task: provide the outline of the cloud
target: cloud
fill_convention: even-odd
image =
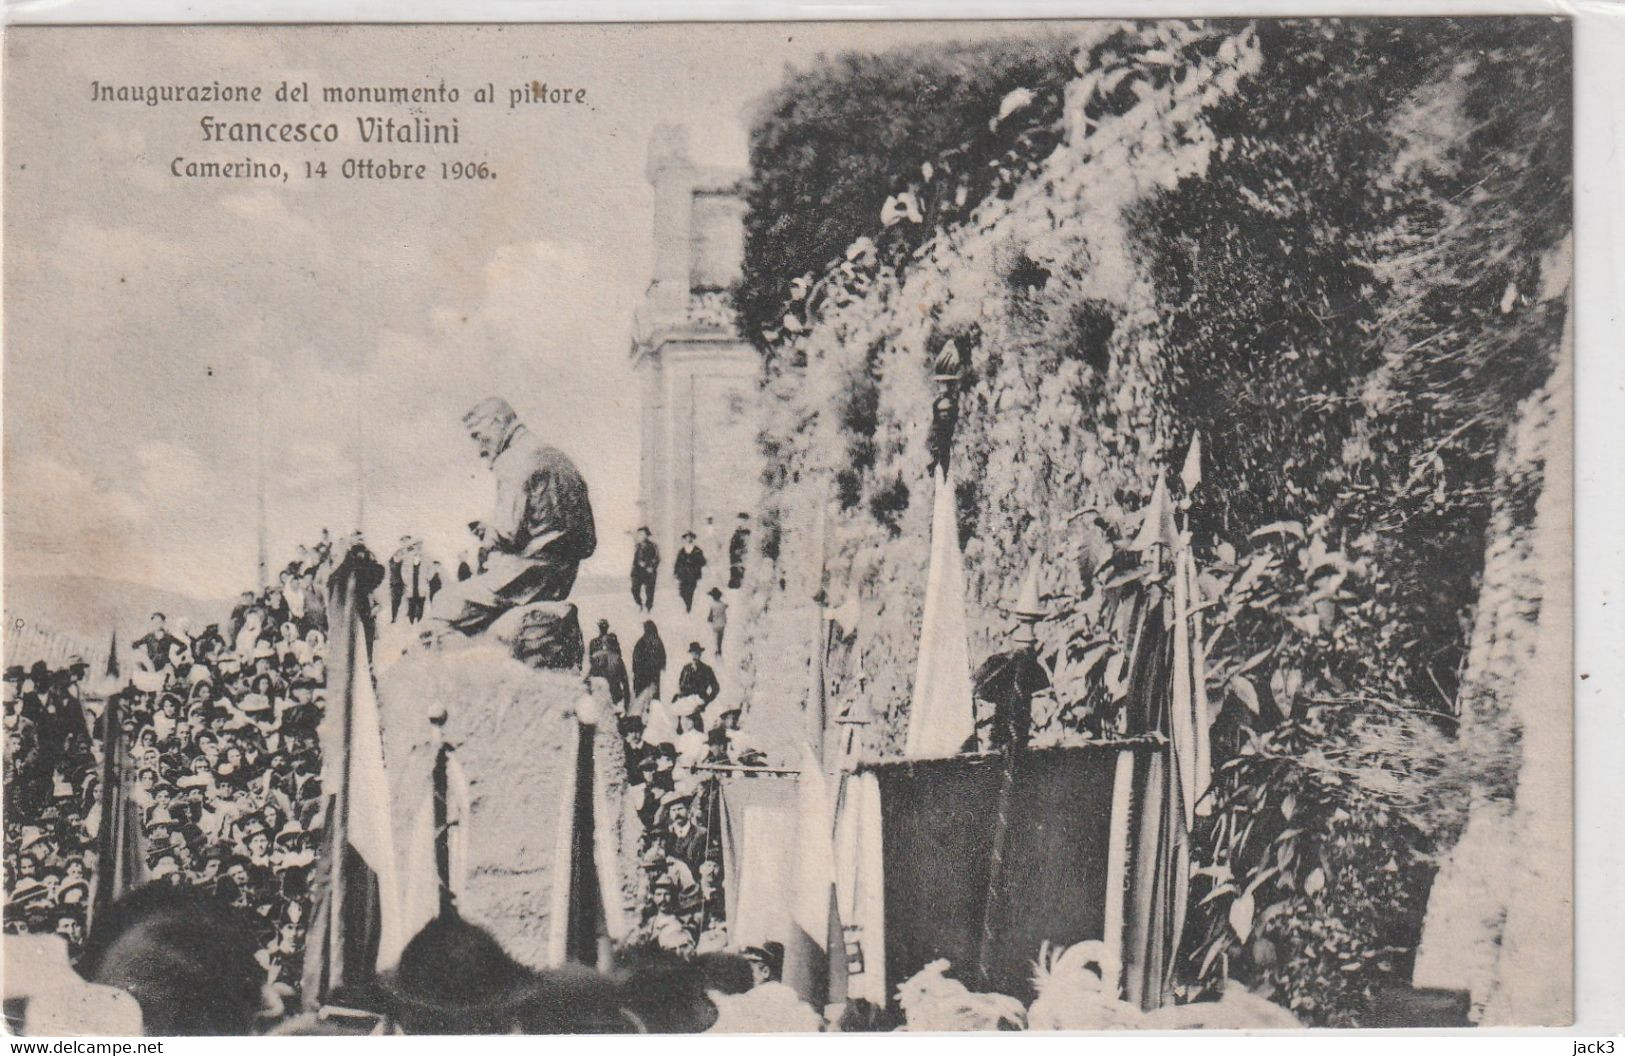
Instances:
[[[542,438],[574,457],[588,480],[600,524],[600,569],[628,563],[638,475],[637,401],[625,341],[639,284],[603,256],[569,243],[531,239],[492,247],[466,282],[397,327],[379,327],[370,346],[337,355],[311,341],[278,348],[266,327],[252,320],[212,349],[181,348],[137,372],[135,383],[154,383],[160,404],[132,406],[113,389],[131,376],[109,380],[106,464],[92,471],[97,459],[30,430],[12,431],[6,502],[8,542],[43,572],[81,572],[218,596],[233,593],[253,576],[258,530],[257,494],[263,445],[268,537],[273,564],[325,526],[342,533],[360,521],[379,550],[407,532],[425,538],[433,555],[448,563],[471,544],[465,523],[488,515],[493,485],[461,427],[461,413],[485,395],[503,394]],[[112,271],[149,253],[185,254],[147,232],[116,228],[78,234],[108,247],[102,266]],[[235,198],[233,211],[280,221],[281,203],[248,195]],[[117,318],[126,335],[137,313],[126,307]]]

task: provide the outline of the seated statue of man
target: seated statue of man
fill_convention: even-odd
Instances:
[[[596,550],[595,525],[587,486],[573,462],[560,451],[539,441],[519,420],[510,404],[495,396],[479,402],[462,420],[496,480],[496,507],[489,518],[469,525],[487,554],[484,572],[444,590],[434,616],[467,635],[479,634],[510,609],[538,602],[565,600],[574,584],[579,564]]]

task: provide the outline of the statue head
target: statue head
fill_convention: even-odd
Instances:
[[[491,462],[500,452],[518,424],[517,414],[505,399],[498,397],[489,397],[479,402],[463,416],[462,420],[477,448],[482,459]]]

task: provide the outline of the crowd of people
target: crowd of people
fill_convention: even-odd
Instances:
[[[588,679],[602,683],[613,706],[624,751],[631,812],[637,818],[640,919],[636,939],[683,956],[728,948],[723,888],[720,813],[715,767],[763,765],[765,758],[740,734],[741,707],[718,704],[722,688],[700,642],[688,643],[689,660],[678,673],[674,695],[667,699],[662,691],[667,660],[665,644],[653,619],[647,619],[633,650],[630,680],[618,637],[602,619],[588,649]]]
[[[264,590],[243,592],[226,621],[199,627],[154,611],[145,634],[126,644],[135,661],[103,705],[83,691],[89,665],[77,657],[59,671],[41,663],[5,672],[6,929],[62,934],[77,959],[84,944],[96,863],[104,753],[102,715],[110,711],[135,779],[126,792],[139,823],[142,879],[249,920],[258,979],[296,1008],[323,802],[318,731],[325,707],[328,580],[344,554],[324,528],[318,543],[302,547]],[[764,764],[764,758],[741,738],[739,704],[721,702],[722,686],[701,641],[692,641],[668,695],[668,649],[652,616],[659,558],[646,530],[640,534],[633,571],[634,594],[646,618],[628,663],[617,635],[602,620],[587,652],[587,675],[606,684],[625,751],[630,813],[638,820],[639,922],[627,949],[694,965],[727,952],[716,766]],[[387,565],[387,593],[374,598],[378,620],[419,622],[445,579],[417,539],[406,535]],[[707,622],[713,656],[723,651],[727,610],[721,569],[706,575],[707,560],[690,531],[673,567],[686,614],[704,580],[710,583]],[[728,553],[727,583],[741,582],[749,529],[743,514]],[[745,950],[757,982],[778,978],[782,949]],[[461,581],[478,571],[464,555],[454,575]]]
[[[637,528],[630,578],[631,594],[639,612],[653,614],[661,558],[658,545],[654,542],[649,527]],[[692,613],[696,594],[709,561],[695,531],[689,530],[681,534],[681,544],[673,561],[672,570],[685,613]],[[728,546],[728,589],[737,591],[743,582],[751,535],[749,514],[741,512]],[[706,594],[710,600],[705,612],[707,625],[713,637],[715,655],[722,655],[728,619],[728,605],[720,584],[714,584]],[[707,515],[707,536],[715,536],[712,518]]]
[[[631,572],[632,595],[643,622],[628,663],[618,634],[601,618],[587,649],[588,679],[601,682],[614,709],[625,755],[631,808],[638,824],[639,920],[634,940],[685,958],[729,949],[724,900],[720,813],[716,775],[720,767],[765,765],[763,753],[748,743],[740,731],[742,708],[737,701],[721,702],[722,686],[700,640],[687,643],[687,660],[670,683],[668,648],[653,614],[661,555],[647,528],[638,529]],[[709,562],[693,531],[686,531],[672,567],[685,614],[689,614]],[[705,616],[714,658],[722,654],[727,628],[727,603],[718,574],[707,592],[711,602]],[[730,546],[727,581],[736,588],[742,580],[749,539],[748,516],[742,514]],[[762,951],[753,951],[760,962],[770,958]]]
[[[226,620],[200,628],[154,611],[146,634],[130,643],[135,661],[124,686],[106,699],[135,779],[126,792],[139,819],[139,869],[146,880],[193,889],[254,916],[256,955],[266,983],[291,997],[297,995],[310,899],[310,869],[318,850],[322,796],[318,732],[326,698],[326,584],[341,554],[326,530],[315,546],[303,547],[264,590],[244,592]],[[106,748],[80,702],[85,665],[77,662],[61,673],[35,669],[7,682],[7,726],[20,751],[7,753],[6,900],[8,929],[62,932],[77,953],[96,834],[107,822],[97,809],[99,764]]]
[[[5,817],[4,834],[5,929],[9,932],[50,932],[62,935],[72,950],[83,940],[91,888],[100,778],[81,687],[89,665],[75,657],[64,668],[54,669],[39,661],[27,669],[13,665],[4,674],[6,750],[4,756]]]
[[[401,537],[399,546],[387,562],[387,579],[390,603],[390,623],[398,622],[403,611],[409,624],[422,623],[430,606],[446,582],[440,562],[426,556],[424,542],[408,534]],[[473,574],[464,554],[458,572],[459,581],[465,580]]]

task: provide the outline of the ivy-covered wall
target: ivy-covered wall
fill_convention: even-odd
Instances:
[[[1198,834],[1204,866],[1183,974],[1195,989],[1234,974],[1316,1022],[1353,1023],[1372,990],[1406,973],[1436,850],[1455,837],[1472,794],[1509,795],[1511,730],[1500,728],[1453,757],[1463,666],[1474,618],[1492,500],[1541,485],[1498,478],[1495,464],[1517,405],[1550,376],[1568,297],[1569,27],[1557,20],[1419,20],[1093,24],[1072,43],[1070,75],[993,91],[967,115],[961,144],[892,177],[871,223],[831,264],[790,275],[764,216],[752,214],[743,300],[762,348],[766,401],[763,547],[743,607],[749,693],[791,700],[805,697],[816,567],[826,567],[825,602],[859,599],[857,649],[880,720],[867,731],[871,753],[895,752],[906,721],[927,563],[932,362],[950,341],[967,354],[954,456],[974,661],[1005,645],[1007,608],[1030,561],[1058,614],[1086,610],[1097,572],[1134,531],[1158,473],[1175,474],[1196,435],[1204,451],[1202,483],[1184,500],[1215,618],[1209,662],[1217,763],[1238,760],[1216,783],[1214,826]],[[1054,738],[1084,735],[1065,714],[1068,664],[1082,616],[1039,626],[1057,677]],[[768,106],[755,133],[760,146],[825,118],[816,107]],[[868,89],[829,66],[785,87],[825,99]],[[766,148],[754,154],[759,184],[785,179]],[[1271,820],[1225,827],[1243,812]]]

